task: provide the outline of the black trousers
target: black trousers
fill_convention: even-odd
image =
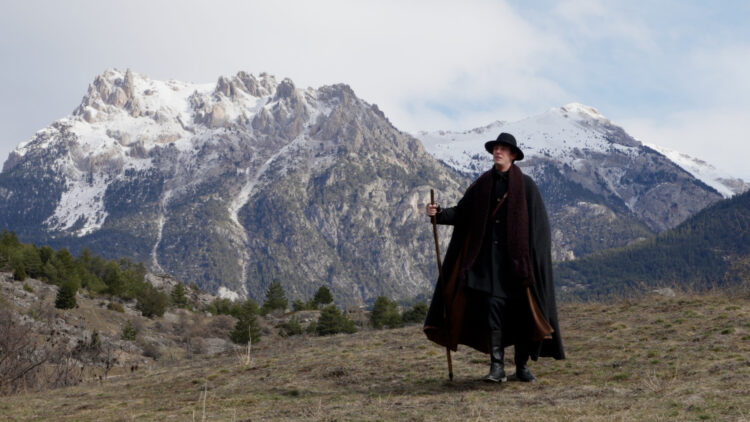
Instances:
[[[487,315],[487,323],[490,331],[500,331],[502,334],[502,340],[503,346],[514,344],[516,351],[520,358],[528,356],[527,341],[519,336],[519,330],[523,329],[528,319],[524,317],[528,311],[527,307],[519,295],[512,295],[508,297],[498,297],[484,294],[482,302],[484,306],[485,315]]]
[[[504,321],[508,325],[510,317],[510,307],[508,302],[508,298],[485,295],[484,298],[484,306],[488,320],[487,320],[490,331],[504,331]]]

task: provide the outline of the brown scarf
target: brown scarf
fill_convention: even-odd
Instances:
[[[509,171],[507,230],[509,250],[512,266],[512,272],[516,281],[527,287],[534,284],[534,275],[531,265],[529,241],[530,234],[529,227],[529,220],[526,197],[526,193],[523,175],[519,167],[513,164]]]

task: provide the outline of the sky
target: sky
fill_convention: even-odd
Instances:
[[[303,88],[346,82],[363,100],[377,105],[397,128],[413,133],[423,130],[467,130],[501,120],[514,121],[574,102],[588,104],[641,141],[674,149],[705,160],[735,176],[750,181],[750,79],[750,1],[659,0],[561,0],[367,1],[347,0],[285,1],[107,0],[0,0],[0,161],[4,161],[11,150],[54,121],[73,113],[94,78],[109,68],[128,69],[154,79],[206,83],[244,71],[255,74],[267,72]]]

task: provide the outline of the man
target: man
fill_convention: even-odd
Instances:
[[[493,155],[494,167],[481,175],[468,189],[455,207],[442,209],[435,205],[427,205],[427,216],[435,216],[438,224],[454,225],[454,230],[426,320],[424,330],[429,339],[455,351],[458,344],[464,344],[490,355],[490,370],[485,380],[495,382],[507,381],[504,366],[504,347],[515,345],[516,380],[530,382],[536,379],[527,366],[528,357],[536,360],[539,356],[565,359],[558,322],[552,273],[550,229],[546,210],[537,186],[529,176],[524,175],[514,163],[525,157],[511,134],[501,133],[496,139],[485,144],[485,149]]]

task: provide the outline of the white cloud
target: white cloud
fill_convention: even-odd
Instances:
[[[10,87],[0,97],[1,120],[0,157],[44,125],[71,112],[95,76],[110,67],[129,68],[157,79],[178,79],[193,82],[210,82],[241,70],[292,78],[301,87],[347,82],[363,100],[377,104],[398,128],[407,131],[442,129],[465,130],[499,120],[514,120],[574,101],[585,102],[606,112],[615,122],[653,142],[679,149],[674,139],[685,140],[697,133],[720,131],[724,148],[741,150],[750,93],[750,79],[745,76],[750,65],[750,46],[735,38],[733,44],[721,41],[679,45],[684,23],[678,30],[648,17],[652,15],[664,16],[677,2],[665,6],[588,0],[563,0],[522,15],[523,7],[512,7],[505,1],[479,0],[463,1],[355,1],[333,0],[305,1],[151,1],[143,0],[117,1],[71,0],[67,2],[10,2],[0,16],[0,57],[14,66],[0,66],[0,81]],[[643,116],[658,107],[665,119]]]
[[[706,103],[721,105],[725,107],[730,105],[750,108],[750,79],[748,71],[750,67],[750,42],[745,44],[724,45],[709,49],[703,48],[692,51],[689,60],[690,67],[682,70],[682,76],[685,85],[691,88],[695,94],[700,96],[700,100]]]
[[[654,37],[653,32],[639,15],[620,8],[614,2],[604,2],[600,0],[562,0],[555,6],[553,13],[564,21],[566,25],[557,25],[558,30],[564,31],[583,42],[605,40],[625,43],[645,52],[657,53],[659,49]],[[641,10],[637,7],[636,12]]]
[[[630,133],[646,142],[661,145],[702,159],[746,181],[750,181],[750,167],[746,164],[750,153],[750,82],[746,72],[750,67],[750,45],[733,45],[722,45],[714,49],[701,48],[686,52],[686,66],[676,70],[675,77],[684,91],[678,94],[688,99],[689,103],[679,109],[652,116],[635,116],[631,110],[630,117],[618,119],[617,123],[623,126]]]
[[[280,77],[290,77],[301,87],[343,82],[352,86],[360,97],[379,105],[402,130],[433,129],[422,124],[434,120],[418,115],[417,111],[438,115],[447,108],[451,114],[439,119],[451,129],[474,119],[465,117],[476,109],[480,115],[490,112],[494,120],[507,117],[497,113],[509,108],[530,112],[565,101],[568,95],[559,84],[538,72],[547,66],[566,63],[570,54],[565,45],[531,25],[503,1],[480,0],[464,1],[344,1],[340,0],[306,1],[214,1],[156,2],[137,0],[126,2],[104,2],[80,0],[74,3],[47,2],[46,7],[15,5],[10,12],[15,15],[1,31],[11,32],[32,47],[14,51],[15,55],[29,54],[29,50],[57,65],[39,68],[39,77],[67,81],[93,77],[108,67],[126,67],[158,79],[174,78],[194,82],[208,82],[243,69],[255,73],[267,71]],[[72,111],[74,103],[62,112],[58,109],[50,121]],[[75,101],[86,91],[82,82]],[[20,70],[8,80],[24,76]],[[25,97],[16,102],[22,108]],[[29,102],[40,104],[41,97]]]

